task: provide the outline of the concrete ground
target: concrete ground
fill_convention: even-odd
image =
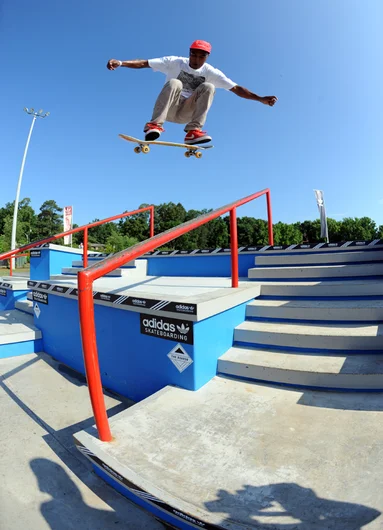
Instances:
[[[0,530],[108,530],[113,529],[162,530],[163,526],[124,498],[95,475],[87,461],[74,446],[72,434],[94,423],[87,388],[82,377],[42,354],[32,354],[0,361]],[[110,415],[123,410],[131,403],[123,403],[110,395],[105,398]]]
[[[382,478],[383,456],[383,403],[381,394],[315,392],[265,386],[217,377],[195,393],[169,386],[111,419],[113,443],[107,444],[98,441],[93,428],[75,435],[81,443],[110,467],[140,488],[182,512],[230,530],[381,530],[383,526],[383,501]]]

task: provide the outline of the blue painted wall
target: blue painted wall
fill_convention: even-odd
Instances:
[[[30,280],[48,280],[50,277],[49,261],[50,262],[49,256],[51,251],[48,249],[41,249],[41,257],[35,257],[31,256],[30,261]]]
[[[194,365],[198,368],[195,373],[195,387],[198,389],[212,379],[217,374],[217,360],[221,356],[233,345],[234,333],[234,328],[245,321],[246,308],[248,301],[228,310],[194,324],[194,343],[199,346],[195,348],[194,355]]]
[[[231,277],[231,254],[224,255],[211,255],[172,257],[148,257],[148,275],[153,276],[178,276],[185,277],[189,276],[202,277]],[[249,268],[255,267],[255,254],[239,254],[239,277],[247,277]]]
[[[133,312],[95,304],[95,315],[99,358],[102,381],[104,386],[135,401],[140,401],[169,384],[192,390],[198,389],[216,375],[217,359],[233,344],[234,327],[245,320],[246,302],[239,306],[203,321],[194,324],[194,345],[182,344],[182,346],[194,362],[180,373],[167,356],[178,342],[141,334],[140,329],[140,313]],[[35,325],[42,330],[44,351],[58,360],[80,372],[85,374],[80,333],[78,305],[77,301],[49,294],[48,305],[39,304],[41,311],[40,317],[35,319]],[[183,321],[191,326],[193,322]]]
[[[0,359],[13,357],[33,353],[43,352],[42,338],[41,339],[33,340],[16,343],[8,344],[0,344]]]
[[[63,251],[45,248],[47,249],[41,249],[41,257],[31,257],[30,262],[30,280],[48,280],[53,275],[57,275],[62,273],[62,267],[72,267],[72,262],[75,261],[81,260],[82,256],[81,254],[68,251]]]
[[[11,310],[15,308],[15,302],[19,300],[25,300],[27,296],[28,290],[12,290],[6,289],[6,296],[0,295],[0,311]]]

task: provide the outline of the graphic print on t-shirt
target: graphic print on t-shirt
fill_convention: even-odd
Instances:
[[[204,83],[206,78],[202,76],[195,76],[186,72],[182,70],[181,70],[177,78],[177,79],[181,81],[183,85],[183,92],[191,94],[193,92],[200,86],[200,84]]]

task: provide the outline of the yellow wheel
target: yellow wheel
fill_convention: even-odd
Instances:
[[[138,154],[141,153],[141,148],[138,146],[134,148],[134,152]]]
[[[202,152],[200,151],[196,151],[195,154],[196,158],[201,158],[202,156]]]
[[[191,154],[189,151],[187,151],[184,153],[185,157],[190,158]]]
[[[150,149],[149,146],[145,145],[142,148],[142,152],[145,154],[149,153]]]

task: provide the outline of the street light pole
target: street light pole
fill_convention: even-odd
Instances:
[[[44,118],[50,115],[49,111],[44,114],[42,108],[36,113],[33,108],[29,109],[24,107],[24,111],[28,114],[33,115],[32,121],[23,156],[22,163],[19,176],[15,201],[14,210],[12,229],[11,242],[11,250],[16,249],[16,233],[17,225],[18,207],[21,185],[25,162],[29,145],[29,144],[36,118]],[[15,264],[14,257],[12,257],[12,267],[13,269]]]

